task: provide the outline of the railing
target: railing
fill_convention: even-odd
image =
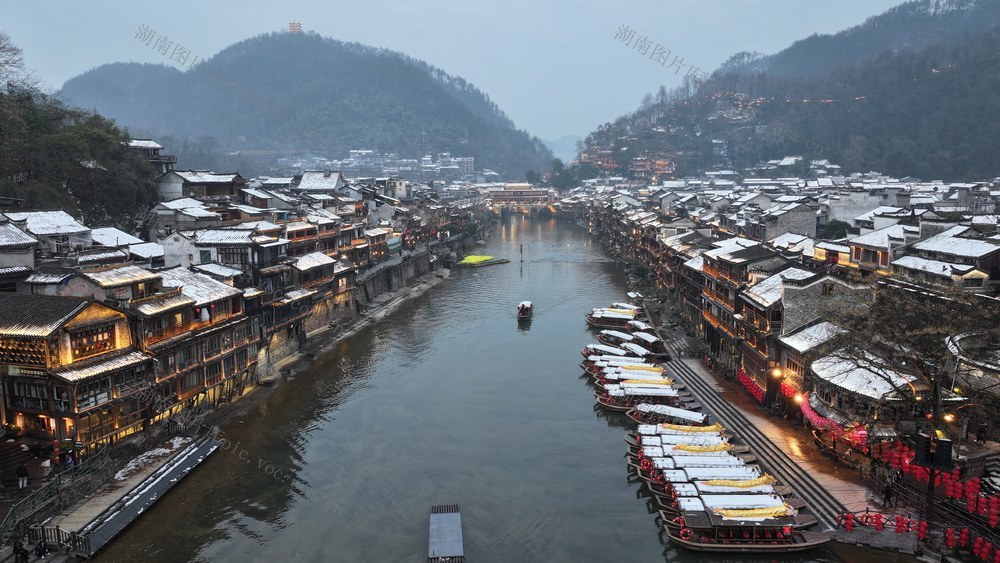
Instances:
[[[722,321],[719,318],[707,311],[703,311],[703,315],[706,320],[708,320],[711,325],[723,331],[733,338],[736,338],[736,335],[733,329]]]
[[[57,474],[43,487],[34,491],[26,497],[11,507],[4,519],[0,524],[0,540],[6,543],[12,537],[26,536],[31,522],[45,519],[64,507],[91,493],[109,481],[116,468],[111,462],[108,447],[103,447],[100,451],[73,468],[65,470]]]
[[[717,302],[726,306],[731,310],[735,310],[735,306],[733,302],[726,296],[725,296],[720,293],[713,291],[707,287],[704,287],[702,291],[704,295]]]

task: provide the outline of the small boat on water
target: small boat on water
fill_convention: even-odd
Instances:
[[[626,295],[628,299],[629,303],[637,306],[641,306],[643,302],[644,297],[641,293],[637,292],[628,292]]]
[[[647,332],[651,333],[656,329],[652,325],[643,321],[639,320],[633,320],[626,323],[625,329],[631,332]]]
[[[600,344],[596,344],[592,343],[587,345],[581,349],[581,354],[586,358],[595,355],[600,355],[620,357],[623,358],[630,357],[635,361],[639,361],[638,356],[630,353],[622,348]]]
[[[533,315],[533,303],[529,301],[523,301],[518,305],[517,312],[517,317],[519,321],[526,321],[531,319]]]
[[[705,424],[708,417],[706,414],[663,405],[647,403],[641,403],[626,413],[628,417],[640,424],[656,424],[667,423],[674,424],[678,423],[685,424]]]
[[[626,412],[641,402],[660,404],[668,404],[688,409],[699,409],[701,405],[693,401],[689,392],[676,389],[670,385],[643,383],[608,383],[595,390],[595,397],[600,405],[609,410],[620,412]]]
[[[475,268],[492,265],[509,263],[509,259],[495,258],[493,256],[481,255],[469,255],[464,258],[455,265],[460,267],[471,268]]]
[[[428,563],[464,563],[464,550],[460,506],[456,505],[436,505],[431,507],[429,522]]]

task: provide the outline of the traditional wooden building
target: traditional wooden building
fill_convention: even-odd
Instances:
[[[134,343],[126,315],[113,307],[84,298],[15,294],[0,294],[0,377],[4,394],[4,420],[37,437],[78,444],[85,450],[114,442],[144,427],[144,413],[139,394],[147,386],[152,369],[152,357],[139,351]]]

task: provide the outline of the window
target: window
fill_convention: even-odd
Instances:
[[[966,278],[963,283],[964,287],[971,288],[979,288],[983,287],[984,278]]]
[[[830,283],[824,282],[822,285],[822,295],[831,295],[834,291],[835,284],[831,282]]]
[[[204,264],[212,261],[211,254],[211,250],[200,250],[199,255],[200,263]]]
[[[131,392],[140,387],[145,383],[145,370],[141,367],[129,370],[117,374],[116,381],[116,386],[117,396],[120,397],[127,395]]]
[[[115,349],[115,327],[112,325],[78,332],[71,334],[71,345],[74,361],[93,356]]]
[[[205,358],[214,357],[220,353],[220,340],[218,336],[214,336],[209,338],[205,340]]]
[[[199,368],[184,376],[182,383],[182,389],[187,390],[193,388],[193,387],[201,385],[202,381],[202,370]]]
[[[48,410],[48,388],[46,384],[42,383],[32,383],[17,381],[14,385],[14,389],[13,406],[41,410]]]
[[[206,379],[206,385],[212,385],[217,382],[221,378],[222,370],[222,366],[221,362],[215,362],[205,367]]]
[[[177,353],[177,364],[179,369],[183,369],[191,365],[197,361],[196,347],[192,345],[185,348]]]
[[[79,410],[102,404],[111,400],[110,381],[110,377],[106,377],[86,383],[77,385],[77,405]]]

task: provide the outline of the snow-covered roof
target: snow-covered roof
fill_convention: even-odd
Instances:
[[[892,370],[882,370],[874,358],[850,358],[839,351],[812,362],[811,368],[817,377],[848,391],[876,400],[900,398],[897,389],[907,389],[918,380],[914,376]],[[924,384],[920,383],[913,386],[919,389],[927,388]]]
[[[253,231],[248,229],[211,229],[200,232],[196,240],[196,244],[201,245],[250,245],[254,242],[251,237]]]
[[[78,265],[85,265],[90,264],[123,262],[127,261],[130,255],[127,251],[118,249],[101,252],[95,252],[79,255],[77,261]]]
[[[75,272],[36,272],[24,279],[25,283],[41,285],[59,284],[75,276]]]
[[[146,242],[141,239],[124,232],[114,227],[101,227],[92,229],[91,233],[93,243],[101,246],[112,247],[121,247]]]
[[[276,230],[280,230],[281,226],[266,220],[260,220],[258,221],[251,221],[242,223],[232,228],[239,229],[256,229],[263,232]]]
[[[685,262],[683,265],[696,271],[701,272],[703,269],[704,263],[704,259],[703,255],[698,255]]]
[[[128,146],[132,148],[153,149],[162,149],[163,147],[154,141],[150,139],[132,139],[128,142]]]
[[[161,206],[168,209],[177,210],[191,208],[205,208],[204,203],[192,198],[181,198],[173,200],[167,201],[158,204]]]
[[[915,235],[919,234],[919,228],[897,224],[850,239],[849,243],[853,245],[856,244],[884,249],[888,248],[892,239],[900,241],[904,241],[906,235]]]
[[[780,338],[779,340],[785,345],[799,353],[804,353],[848,331],[828,321],[824,321],[815,325],[800,330],[792,334]]]
[[[306,271],[315,268],[327,265],[336,264],[336,260],[321,252],[313,252],[300,257],[295,263],[295,268],[301,271]]]
[[[0,223],[0,248],[5,248],[23,246],[37,244],[37,240],[26,233],[9,222]]]
[[[776,303],[782,298],[784,285],[783,280],[803,280],[816,276],[816,273],[797,268],[790,268],[781,272],[771,276],[760,282],[750,287],[746,288],[742,295],[763,306],[768,307]]]
[[[971,271],[976,269],[974,265],[960,264],[956,264],[934,260],[931,260],[911,255],[902,257],[893,261],[891,265],[901,268],[911,270],[916,270],[932,274],[949,278],[953,275],[963,275]]]
[[[18,222],[26,221],[26,229],[30,234],[43,236],[85,233],[91,231],[88,227],[78,222],[70,215],[64,211],[32,211],[30,212],[9,212],[5,214],[10,220]]]
[[[239,176],[238,173],[224,173],[220,174],[209,171],[197,171],[193,170],[185,171],[180,171],[174,170],[173,172],[182,178],[186,182],[199,184],[210,183],[231,183]]]
[[[149,271],[134,265],[127,265],[99,271],[87,272],[80,272],[80,276],[92,281],[100,287],[105,288],[114,288],[144,282],[156,281],[160,279],[160,275]]]
[[[149,242],[150,243],[133,244],[129,246],[129,252],[133,255],[147,260],[153,258],[164,256],[164,250],[163,246],[157,243]]]
[[[75,362],[66,368],[52,370],[53,375],[65,381],[72,382],[81,381],[99,375],[135,366],[148,361],[152,361],[152,357],[136,350],[109,358],[103,355],[98,359],[81,362],[82,366]]]
[[[979,258],[1000,251],[1000,245],[987,240],[964,238],[959,236],[967,232],[972,228],[964,226],[957,226],[915,244],[912,246],[919,251],[936,252],[956,256]]]
[[[296,189],[304,191],[316,190],[327,191],[336,189],[343,184],[341,172],[336,171],[305,171]]]
[[[854,218],[854,221],[872,221],[876,216],[891,215],[897,215],[901,213],[909,213],[906,209],[890,206],[880,206],[864,214]]]
[[[218,281],[206,275],[191,271],[180,267],[159,272],[162,277],[165,286],[174,287],[181,287],[184,295],[194,300],[198,306],[234,296],[242,295],[242,291]]]
[[[241,270],[217,263],[211,262],[213,263],[206,263],[193,266],[193,269],[199,272],[218,277],[229,278],[243,274],[242,270]]]

